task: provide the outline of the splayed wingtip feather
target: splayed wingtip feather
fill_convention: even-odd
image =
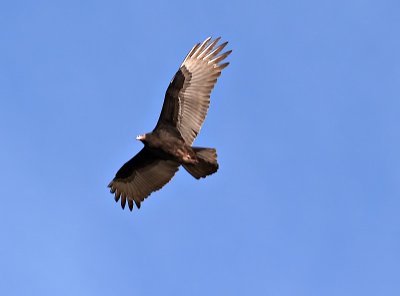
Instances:
[[[128,205],[131,212],[133,209],[133,201],[130,199],[128,199]]]

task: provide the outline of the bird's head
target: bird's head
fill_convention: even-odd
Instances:
[[[136,137],[136,141],[137,140],[144,142],[146,139],[146,134],[141,134],[143,135],[139,135]]]

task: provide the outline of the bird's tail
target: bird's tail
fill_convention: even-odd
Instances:
[[[216,149],[212,148],[208,148],[192,147],[192,148],[196,154],[199,163],[193,164],[184,164],[183,166],[194,178],[198,179],[203,178],[214,173],[218,170],[219,164],[218,166],[217,158]]]

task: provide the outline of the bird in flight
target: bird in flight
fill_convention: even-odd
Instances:
[[[199,132],[206,117],[210,102],[210,95],[223,69],[228,66],[228,62],[221,63],[232,52],[231,50],[219,53],[224,49],[228,42],[217,45],[221,38],[211,40],[210,36],[204,41],[195,45],[187,55],[167,88],[161,113],[157,123],[152,132],[137,136],[136,139],[141,141],[144,145],[143,149],[120,168],[115,177],[109,184],[110,192],[115,194],[115,202],[121,201],[121,205],[124,210],[127,201],[128,207],[132,211],[134,204],[140,209],[141,202],[153,192],[160,189],[171,180],[181,165],[196,179],[204,178],[216,172],[218,168],[216,149],[210,148],[194,147],[192,144]]]

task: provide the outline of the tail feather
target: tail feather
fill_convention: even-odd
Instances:
[[[219,164],[218,166],[217,158],[216,149],[212,148],[208,148],[192,147],[195,152],[199,162],[195,164],[184,164],[183,166],[194,178],[198,179],[203,178],[214,173],[218,170]]]

